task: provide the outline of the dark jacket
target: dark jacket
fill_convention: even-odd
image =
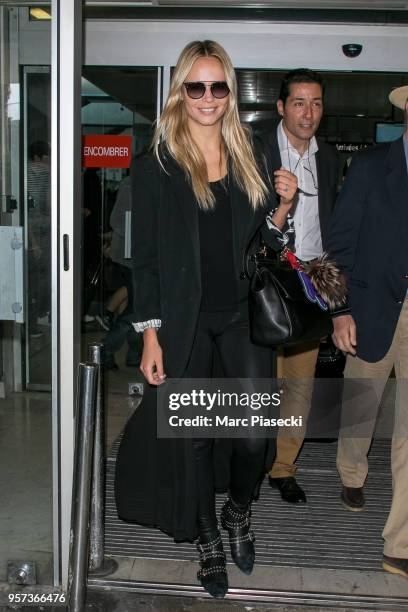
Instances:
[[[135,322],[142,322],[157,318],[163,322],[158,333],[163,352],[166,374],[176,378],[183,375],[191,350],[201,302],[201,283],[198,205],[187,176],[174,160],[167,154],[164,162],[165,172],[153,155],[148,155],[135,161],[132,173],[133,181],[132,250],[134,277],[134,306]],[[229,188],[232,207],[235,270],[240,299],[245,299],[248,293],[248,280],[242,278],[242,260],[246,245],[258,226],[263,223],[266,212],[277,205],[272,193],[268,206],[254,212],[246,196],[234,182],[230,171]]]
[[[402,137],[395,142],[383,144],[357,153],[353,158],[331,220],[328,237],[327,246],[330,255],[344,271],[349,288],[349,306],[357,328],[357,356],[369,362],[376,362],[383,358],[390,347],[408,287],[408,184],[407,169]]]
[[[318,145],[319,149],[316,153],[316,161],[318,188],[318,202],[320,226],[323,248],[326,248],[325,242],[330,216],[334,207],[339,186],[340,178],[340,168],[339,157],[334,147],[318,139]],[[280,169],[282,165],[276,130],[276,129],[263,136],[262,140],[269,170],[272,178],[274,171]]]

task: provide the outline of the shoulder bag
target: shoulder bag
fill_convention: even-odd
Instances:
[[[290,250],[284,249],[279,255],[262,241],[261,228],[259,228],[247,247],[244,258],[244,273],[250,279],[249,300],[250,330],[252,343],[271,347],[292,345],[321,338],[332,333],[333,328],[329,308],[345,301],[345,284],[339,271],[324,255],[310,265],[303,265]],[[316,284],[321,291],[316,290]]]

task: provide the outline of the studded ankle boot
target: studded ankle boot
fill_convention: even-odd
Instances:
[[[221,521],[222,527],[228,531],[231,553],[233,559],[237,566],[246,574],[251,574],[255,559],[255,551],[254,547],[255,537],[254,533],[250,528],[250,518],[251,508],[250,503],[246,506],[237,506],[230,497],[224,505],[221,512]]]
[[[220,534],[217,528],[215,536],[211,541],[203,541],[200,537],[196,544],[200,555],[200,563],[201,569],[197,572],[197,577],[206,591],[215,598],[224,598],[228,590],[228,579],[226,567],[226,558]]]

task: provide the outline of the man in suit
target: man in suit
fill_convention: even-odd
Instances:
[[[323,102],[324,90],[321,76],[312,70],[296,69],[287,73],[282,81],[277,107],[282,119],[276,130],[264,139],[266,158],[272,171],[283,167],[297,176],[299,186],[296,200],[292,207],[277,211],[272,218],[273,223],[283,234],[283,239],[301,261],[310,261],[322,255],[329,220],[337,194],[339,174],[339,161],[335,148],[315,138],[323,113]],[[313,341],[278,351],[277,366],[277,378],[292,379],[286,386],[281,407],[281,413],[303,417],[303,423],[305,427],[310,408],[314,376],[320,341]],[[304,430],[295,434],[280,429],[277,441],[277,454],[269,473],[269,484],[279,489],[282,499],[291,503],[306,502],[306,495],[295,480],[296,468],[295,463],[304,439]]]
[[[355,154],[330,225],[327,247],[331,256],[343,270],[348,286],[348,306],[334,318],[334,342],[343,351],[348,352],[345,371],[345,379],[369,379],[374,392],[362,411],[360,398],[357,407],[364,424],[364,435],[347,433],[345,427],[346,403],[343,407],[343,428],[339,439],[337,465],[343,485],[341,495],[344,506],[351,511],[362,511],[365,504],[363,488],[368,471],[367,455],[371,442],[383,390],[394,366],[397,380],[397,387],[391,457],[393,484],[393,495],[391,509],[383,532],[384,548],[383,567],[388,571],[408,577],[408,429],[407,388],[404,380],[408,377],[408,124],[408,85],[391,91],[390,102],[405,111],[405,134],[397,140]]]

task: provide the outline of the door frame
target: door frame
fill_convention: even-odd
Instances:
[[[53,527],[54,549],[54,584],[67,588],[71,515],[71,506],[74,452],[74,428],[76,389],[76,373],[80,357],[80,246],[81,224],[81,78],[82,56],[82,0],[52,0],[51,69],[51,182],[52,272],[52,361],[53,459]]]

